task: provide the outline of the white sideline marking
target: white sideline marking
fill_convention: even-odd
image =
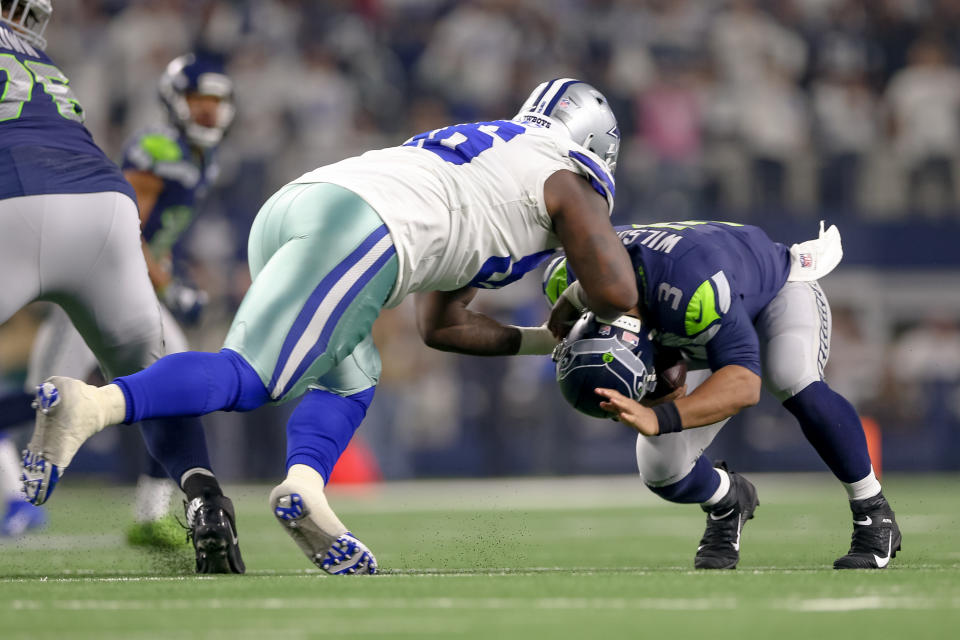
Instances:
[[[841,612],[884,609],[911,610],[954,609],[960,607],[960,598],[945,599],[906,597],[865,596],[853,598],[790,600],[778,600],[767,603],[748,602],[734,597],[710,598],[505,598],[488,597],[362,598],[351,597],[329,598],[249,598],[92,600],[72,599],[43,601],[15,599],[0,608],[21,611],[57,610],[78,611],[201,610],[295,610],[308,609],[475,610],[591,610],[730,611],[742,606],[805,612]]]
[[[787,608],[794,610],[808,612],[839,612],[865,610],[892,609],[914,609],[923,610],[945,608],[954,609],[960,607],[960,598],[946,599],[937,599],[912,597],[862,596],[850,598],[826,598],[803,600],[797,601]]]

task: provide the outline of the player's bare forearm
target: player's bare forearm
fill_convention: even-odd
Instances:
[[[520,348],[521,335],[519,330],[514,327],[503,325],[486,315],[471,310],[466,307],[476,294],[476,289],[465,288],[457,291],[417,293],[415,297],[418,329],[425,344],[435,349],[471,355],[491,356],[516,354]]]
[[[554,229],[566,253],[568,261],[581,283],[590,309],[602,317],[616,316],[627,312],[637,304],[638,294],[630,258],[610,223],[606,201],[581,177],[568,171],[557,171],[546,181],[544,189],[545,204],[552,217]]]
[[[675,404],[680,414],[684,429],[709,425],[734,415],[743,409],[755,405],[759,401],[761,386],[761,377],[748,369],[738,365],[728,365],[716,371],[689,395],[676,400]]]
[[[715,372],[689,396],[677,397],[674,403],[679,413],[683,429],[694,428],[710,425],[730,417],[746,407],[755,405],[759,400],[761,378],[748,369],[735,365],[729,365]],[[600,406],[621,422],[648,436],[659,435],[662,431],[656,413],[646,406],[611,389],[596,389],[597,393],[606,399]]]

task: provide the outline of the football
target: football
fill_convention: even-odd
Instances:
[[[665,347],[658,347],[654,357],[654,366],[656,373],[656,386],[653,392],[648,395],[648,399],[656,399],[667,395],[685,384],[687,367],[680,351],[676,349]]]

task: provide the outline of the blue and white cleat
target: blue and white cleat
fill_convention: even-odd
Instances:
[[[79,448],[86,440],[106,426],[105,413],[93,393],[96,388],[71,378],[55,376],[38,385],[33,405],[37,412],[34,432],[23,455],[21,476],[27,498],[33,505],[40,505],[47,501]]]
[[[46,514],[43,508],[35,506],[18,498],[8,500],[5,513],[0,523],[0,537],[6,537],[15,538],[25,534],[29,530],[43,528],[47,522]]]
[[[377,573],[377,562],[372,552],[367,546],[348,531],[336,537],[325,532],[310,518],[310,512],[301,495],[296,493],[271,496],[271,505],[274,516],[301,549],[316,566],[331,575],[371,575]]]
[[[377,562],[369,548],[348,531],[337,538],[322,558],[314,557],[315,564],[328,573],[334,575],[375,574],[377,570]]]
[[[49,461],[41,453],[32,453],[29,448],[23,451],[22,468],[20,479],[23,483],[23,490],[28,502],[36,506],[45,503],[57,484],[64,470]]]

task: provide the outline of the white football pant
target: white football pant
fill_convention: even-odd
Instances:
[[[814,282],[787,282],[776,296],[760,313],[755,324],[759,338],[764,387],[782,402],[798,393],[810,384],[823,379],[823,373],[829,354],[831,327],[831,315],[829,305],[818,283]],[[638,436],[636,451],[639,473],[648,486],[666,486],[676,483],[690,473],[696,461],[728,420],[711,425],[653,437]],[[690,368],[686,380],[688,394],[703,382],[711,373],[704,363],[687,363]]]
[[[139,218],[135,202],[117,191],[85,194],[34,195],[0,200],[0,323],[29,302],[40,300],[54,302],[62,308],[101,364],[107,379],[136,372],[153,362],[163,354],[163,333],[158,302],[148,277],[141,249]]]

